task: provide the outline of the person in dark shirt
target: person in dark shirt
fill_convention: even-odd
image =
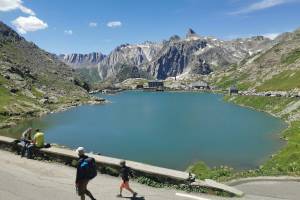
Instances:
[[[132,190],[129,185],[129,176],[132,177],[133,177],[133,176],[132,172],[130,168],[126,166],[126,162],[125,161],[121,161],[120,164],[121,169],[120,170],[120,175],[122,179],[122,182],[120,186],[120,194],[119,192],[118,197],[122,197],[122,192],[124,188],[131,192],[133,195],[133,197],[136,197],[137,193]]]
[[[28,151],[30,145],[32,141],[32,128],[29,128],[23,132],[22,135],[20,142],[21,143],[19,143],[22,148],[21,149],[21,157],[22,157],[27,153],[27,157],[30,157],[30,155],[28,155],[30,153],[29,150]]]
[[[76,180],[75,179],[76,189],[78,194],[81,198],[81,200],[85,200],[85,195],[89,196],[91,200],[96,200],[93,196],[91,192],[87,189],[87,187],[89,180],[90,179],[86,178],[86,174],[82,172],[82,170],[80,167],[81,163],[87,158],[89,157],[84,154],[84,148],[82,147],[78,147],[76,151],[78,153],[79,159],[77,167]]]

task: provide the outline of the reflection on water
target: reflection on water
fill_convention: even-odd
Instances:
[[[38,128],[42,130],[46,130],[49,128],[50,124],[47,123],[38,119],[32,119],[30,120],[26,120],[22,121],[16,126],[12,128],[6,129],[0,129],[0,133],[1,135],[10,137],[18,139],[21,137],[22,132],[26,130],[28,127],[32,127],[35,131],[36,128]]]

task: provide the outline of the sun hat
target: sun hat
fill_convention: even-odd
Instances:
[[[79,155],[83,155],[85,151],[84,147],[78,147],[76,150],[76,151]]]

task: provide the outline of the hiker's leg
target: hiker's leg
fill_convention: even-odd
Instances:
[[[84,192],[91,200],[95,200],[95,199],[92,194],[87,188],[88,182],[90,181],[86,180],[88,181],[84,182]]]
[[[124,188],[125,188],[133,194],[136,193],[130,188],[129,183],[129,181],[125,181],[127,182],[124,182]]]
[[[136,193],[129,187],[126,189],[131,192],[132,194]]]
[[[21,142],[17,143],[18,149],[18,154],[19,152],[22,158],[25,154],[26,149],[26,145],[24,141],[19,141]]]
[[[120,186],[120,195],[122,195],[123,188],[125,187],[125,184],[123,180]]]
[[[22,146],[21,149],[21,157],[24,157],[25,153],[27,149],[27,147],[26,146]]]
[[[85,200],[85,193],[86,187],[83,181],[79,181],[77,185],[77,190],[79,197],[80,195],[81,200]]]
[[[35,146],[31,144],[29,145],[28,145],[26,149],[27,153],[27,158],[32,159],[33,158],[33,154],[35,149]]]
[[[91,198],[89,199],[95,200],[95,199],[90,191],[86,189],[85,194]]]

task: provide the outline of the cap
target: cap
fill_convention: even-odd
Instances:
[[[83,148],[85,147],[78,147],[76,150],[76,152],[80,155],[84,154],[85,149]]]

